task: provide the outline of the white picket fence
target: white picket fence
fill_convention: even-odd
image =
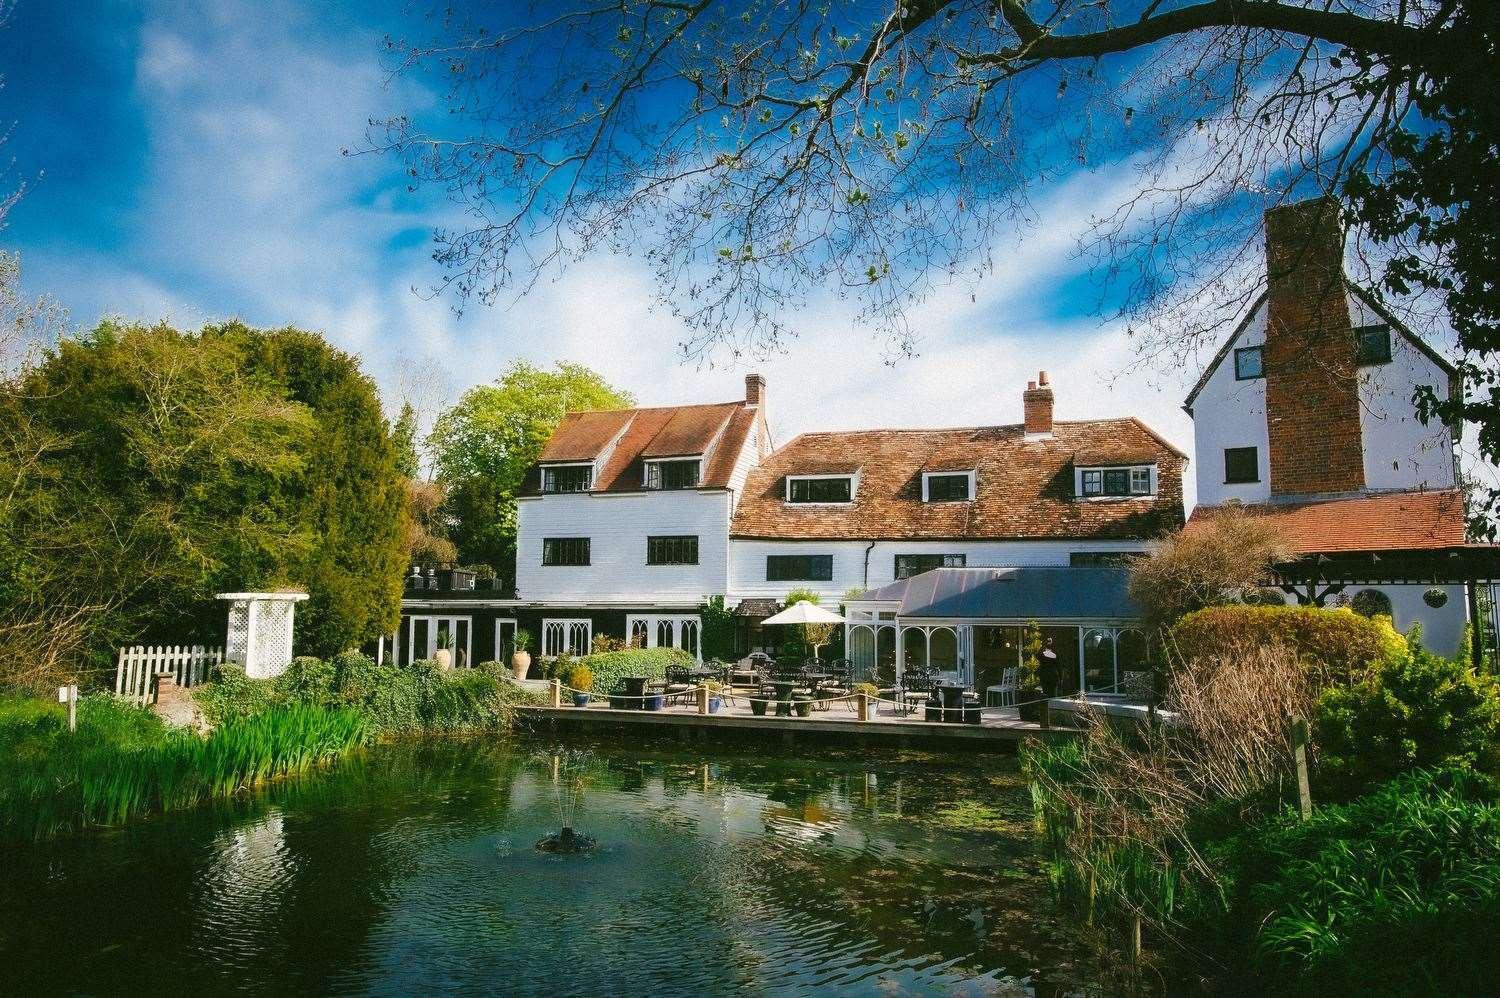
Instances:
[[[210,668],[224,662],[224,649],[199,646],[136,646],[119,650],[115,694],[142,704],[152,700],[152,676],[160,672],[173,672],[180,686],[189,687],[205,681],[208,677]]]

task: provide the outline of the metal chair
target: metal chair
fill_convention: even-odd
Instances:
[[[1013,706],[1017,703],[1018,681],[1018,667],[1013,666],[1003,668],[1000,683],[986,687],[986,706],[996,707]]]
[[[907,713],[911,713],[915,709],[909,701],[913,694],[920,698],[925,696],[929,698],[934,689],[935,681],[932,674],[923,670],[907,670],[902,673],[899,689],[900,698],[903,704],[903,710]]]

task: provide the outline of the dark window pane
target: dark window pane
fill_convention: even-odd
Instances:
[[[544,467],[542,473],[542,491],[548,493],[563,493],[588,491],[591,487],[592,467],[588,465],[553,467]]]
[[[962,554],[897,554],[894,561],[896,579],[906,579],[930,570],[942,567],[964,567],[966,563],[966,556]]]
[[[645,466],[646,476],[645,487],[649,489],[680,489],[697,487],[699,480],[700,463],[697,459],[649,462]]]
[[[821,479],[791,479],[790,484],[790,501],[796,503],[832,503],[847,502],[851,500],[852,478],[840,477]]]
[[[1108,496],[1123,496],[1129,494],[1129,469],[1110,469],[1103,472],[1103,493]]]
[[[1356,341],[1358,363],[1363,365],[1388,363],[1392,358],[1391,349],[1390,327],[1386,325],[1371,325],[1354,329]]]
[[[1241,447],[1239,448],[1226,448],[1224,452],[1225,468],[1225,480],[1226,484],[1259,482],[1257,447]]]
[[[1070,552],[1070,565],[1076,567],[1108,567],[1128,565],[1132,560],[1145,556],[1145,552],[1135,551],[1128,552]]]
[[[698,565],[698,537],[693,535],[685,536],[672,536],[648,537],[647,563],[653,565]]]
[[[1261,346],[1236,349],[1234,353],[1236,378],[1240,380],[1253,379],[1263,377],[1263,355]]]
[[[833,581],[833,560],[831,555],[767,555],[766,581]]]
[[[971,499],[969,484],[969,476],[965,474],[947,474],[945,475],[933,475],[927,478],[927,487],[928,501],[934,502],[967,501]]]
[[[586,566],[590,564],[590,538],[544,538],[542,562],[543,566]]]

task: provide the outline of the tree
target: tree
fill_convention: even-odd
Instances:
[[[608,5],[450,8],[435,39],[387,44],[396,72],[443,74],[451,113],[432,123],[404,115],[377,125],[371,144],[403,157],[415,184],[438,183],[471,209],[473,224],[436,233],[445,286],[462,300],[528,288],[541,268],[599,249],[643,253],[656,272],[661,299],[687,321],[690,353],[775,347],[791,307],[830,285],[859,301],[861,317],[908,351],[919,340],[906,312],[941,280],[992,273],[1009,228],[1029,219],[1036,181],[1105,164],[1137,168],[1138,176],[1115,190],[1092,191],[1090,248],[1108,285],[1101,307],[1132,318],[1143,365],[1181,361],[1224,330],[1260,292],[1258,211],[1310,193],[1343,193],[1360,265],[1395,295],[1407,318],[1453,321],[1470,386],[1495,385],[1500,273],[1493,151],[1500,134],[1500,108],[1488,96],[1500,65],[1500,8],[1483,0],[948,0],[834,0],[818,5],[777,0],[630,0]],[[1432,418],[1479,421],[1483,455],[1500,456],[1500,400],[1483,391],[1445,402],[1424,394]]]
[[[1162,633],[1188,613],[1211,606],[1249,602],[1271,582],[1271,565],[1284,557],[1285,548],[1271,524],[1234,507],[1225,507],[1206,520],[1198,520],[1167,537],[1150,556],[1130,562],[1129,593],[1141,608],[1152,633]]]
[[[417,420],[415,410],[410,403],[406,402],[402,406],[399,416],[391,431],[392,443],[396,453],[397,471],[408,479],[415,480],[420,476],[420,459],[417,449]]]
[[[446,492],[441,483],[407,479],[408,505],[408,522],[406,542],[406,555],[408,564],[426,567],[450,565],[458,561],[456,546],[447,538],[444,508]]]
[[[438,418],[427,442],[434,458],[438,481],[448,489],[447,507],[452,517],[451,536],[463,561],[492,565],[504,578],[513,579],[516,524],[515,496],[553,431],[567,412],[624,408],[635,404],[631,394],[611,387],[601,376],[582,365],[560,362],[550,372],[518,360],[493,384],[473,387],[464,393],[457,404]]]
[[[818,659],[820,649],[831,640],[839,624],[831,623],[805,623],[797,626],[804,643],[811,649],[814,659]],[[785,599],[785,606],[789,608],[799,602],[806,602],[816,606],[821,604],[821,597],[816,591],[805,588],[790,590]]]

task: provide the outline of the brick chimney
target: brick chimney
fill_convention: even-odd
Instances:
[[[764,405],[766,401],[766,379],[758,373],[752,373],[745,376],[745,402],[750,405]]]
[[[1026,436],[1051,436],[1053,429],[1053,395],[1047,373],[1041,370],[1036,381],[1029,382],[1023,396],[1024,428]]]
[[[1266,339],[1263,347],[1271,493],[1277,496],[1361,491],[1365,486],[1356,353],[1343,270],[1343,235],[1336,199],[1320,198],[1274,208],[1265,213],[1268,290]]]

